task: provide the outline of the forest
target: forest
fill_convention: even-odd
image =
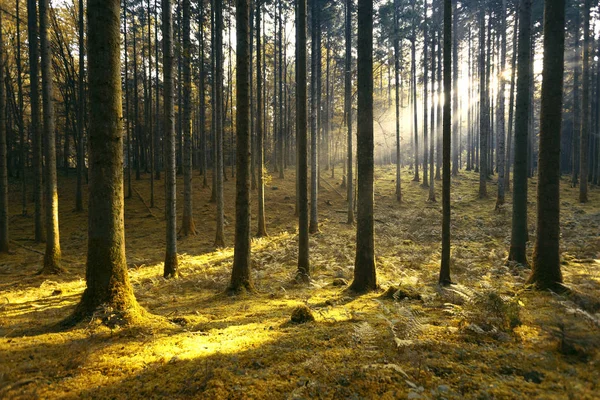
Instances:
[[[585,0],[0,0],[0,399],[598,399],[600,390],[600,4]]]

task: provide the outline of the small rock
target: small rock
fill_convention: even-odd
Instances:
[[[300,324],[314,321],[315,319],[310,309],[305,305],[300,305],[295,308],[292,312],[291,316],[291,320],[293,323]]]
[[[63,293],[62,289],[55,289],[51,294],[51,296],[57,296],[62,294]]]

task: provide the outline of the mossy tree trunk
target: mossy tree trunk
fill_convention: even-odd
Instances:
[[[373,107],[373,0],[358,0],[358,48],[357,81],[358,91],[357,114],[357,148],[358,182],[356,250],[356,254],[354,270],[354,279],[349,289],[359,293],[373,290],[377,288],[374,246],[374,156]]]
[[[250,53],[249,0],[236,0],[236,139],[236,218],[234,256],[232,275],[228,291],[235,292],[246,290],[253,291],[250,271],[251,255],[250,187],[251,183],[250,166],[250,68],[251,58]]]
[[[304,282],[308,282],[310,275],[309,250],[309,224],[308,201],[308,177],[307,130],[307,48],[307,7],[306,0],[297,0],[296,5],[296,120],[298,163],[297,195],[299,222],[299,244],[297,280]]]
[[[39,4],[40,22],[40,37],[42,81],[43,115],[45,170],[46,234],[46,247],[43,266],[40,272],[44,274],[55,274],[63,272],[61,264],[61,254],[59,228],[56,157],[56,140],[53,89],[52,54],[48,30],[49,22],[49,0],[40,0]]]
[[[165,169],[165,194],[166,236],[166,250],[164,268],[164,277],[169,278],[178,276],[176,212],[176,148],[174,102],[174,81],[173,74],[174,70],[172,4],[172,0],[162,0],[163,62],[164,87],[163,92],[164,98],[163,102],[165,142],[164,147]]]
[[[533,256],[532,273],[528,281],[541,289],[551,289],[556,290],[562,288],[562,276],[560,266],[560,153],[562,118],[563,77],[564,69],[564,54],[565,0],[545,1],[544,14],[544,55],[541,103],[539,157],[538,174],[537,209],[537,224],[536,239]]]
[[[527,265],[526,244],[528,239],[527,222],[527,179],[528,167],[527,163],[528,129],[530,110],[530,69],[529,65],[531,54],[531,0],[520,0],[519,5],[518,60],[518,69],[515,120],[514,181],[512,227],[511,242],[508,260]]]
[[[125,253],[123,179],[123,143],[121,91],[119,0],[88,0],[87,5],[88,35],[89,100],[90,104],[89,124],[89,166],[88,247],[86,270],[86,288],[74,314],[75,320],[91,316],[99,306],[106,305],[129,321],[134,321],[140,312],[129,280]]]

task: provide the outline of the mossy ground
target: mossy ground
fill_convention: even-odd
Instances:
[[[205,398],[216,399],[385,398],[515,398],[598,399],[600,368],[598,351],[600,332],[600,191],[594,186],[587,205],[577,203],[577,191],[563,181],[562,202],[563,270],[566,283],[580,294],[576,299],[525,290],[524,283],[530,271],[505,264],[510,236],[510,204],[495,212],[495,198],[477,200],[477,175],[463,171],[452,185],[452,279],[460,284],[444,291],[436,286],[440,255],[441,220],[440,183],[436,181],[438,203],[427,203],[427,190],[412,181],[408,170],[403,170],[403,204],[394,202],[394,167],[376,169],[375,207],[376,253],[380,292],[354,297],[332,283],[337,277],[351,281],[355,247],[355,227],[346,225],[345,202],[337,180],[324,171],[319,203],[320,233],[310,237],[313,282],[307,286],[294,285],[297,252],[293,173],[283,181],[273,178],[266,192],[268,230],[271,237],[253,240],[253,277],[257,292],[233,297],[225,295],[232,263],[233,248],[214,249],[215,205],[209,203],[210,189],[202,189],[196,174],[194,216],[199,235],[179,239],[180,278],[169,280],[162,279],[164,248],[163,180],[156,184],[156,208],[148,209],[149,180],[135,181],[133,197],[126,200],[127,257],[135,293],[140,305],[155,316],[147,324],[124,327],[101,324],[111,310],[98,310],[97,319],[57,333],[53,326],[72,312],[84,289],[87,215],[74,213],[74,178],[59,179],[61,240],[65,275],[38,277],[44,246],[33,242],[33,218],[15,215],[20,197],[16,181],[12,193],[11,233],[13,254],[0,258],[0,398]],[[234,219],[234,179],[225,183],[227,245],[233,245]],[[303,303],[310,307],[317,321],[304,324],[290,324],[292,310]],[[393,285],[421,294],[412,300],[383,296],[385,287]],[[529,230],[533,240],[535,225],[535,180],[531,180]],[[495,183],[490,181],[489,192],[494,195]]]

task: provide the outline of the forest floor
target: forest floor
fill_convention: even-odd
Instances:
[[[97,319],[57,333],[52,326],[70,315],[84,288],[87,224],[86,214],[73,213],[75,178],[59,179],[61,240],[66,273],[59,276],[38,276],[44,245],[32,242],[33,218],[18,215],[20,197],[18,181],[11,190],[11,232],[14,254],[0,258],[0,399],[85,398],[328,399],[415,398],[438,399],[598,399],[600,381],[600,189],[592,187],[588,204],[577,203],[577,190],[562,182],[562,257],[565,282],[576,293],[568,297],[527,290],[524,284],[530,270],[506,263],[510,234],[511,202],[495,212],[495,181],[489,181],[489,199],[477,200],[477,174],[463,171],[452,183],[452,278],[458,284],[443,290],[436,285],[440,259],[441,215],[440,181],[435,181],[438,203],[427,203],[427,190],[411,180],[410,171],[403,170],[403,204],[395,203],[393,166],[376,169],[375,202],[376,260],[380,291],[355,298],[333,283],[351,282],[355,247],[355,227],[346,224],[346,204],[338,181],[324,171],[319,201],[320,233],[310,236],[312,279],[310,286],[292,285],[297,256],[297,224],[294,214],[294,178],[289,170],[285,181],[272,177],[266,190],[268,238],[253,240],[253,278],[258,292],[231,297],[224,294],[232,268],[232,247],[214,250],[215,206],[209,202],[210,190],[200,188],[202,178],[195,178],[195,220],[199,235],[178,240],[181,277],[170,281],[161,278],[164,253],[164,181],[156,182],[156,208],[149,208],[149,178],[134,182],[134,196],[126,201],[126,241],[131,280],[139,303],[155,317],[146,326],[106,327],[100,319],[110,317],[110,310],[98,310]],[[309,306],[316,321],[292,325],[290,315],[299,304]],[[226,243],[233,245],[234,201],[226,201]],[[531,180],[529,224],[532,239],[535,227],[535,180]],[[234,180],[230,177],[225,187],[225,199],[234,199]]]

